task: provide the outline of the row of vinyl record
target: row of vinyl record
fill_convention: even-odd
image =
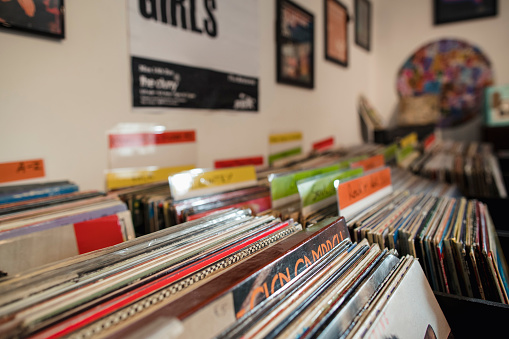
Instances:
[[[228,338],[293,337],[348,338],[394,336],[399,337],[419,337],[432,335],[439,338],[448,338],[450,329],[417,261],[408,255],[399,259],[395,251],[383,250],[376,244],[369,246],[366,240],[356,243],[350,241],[344,218],[330,218],[305,229],[293,220],[282,221],[272,216],[251,216],[248,210],[232,209],[163,230],[114,246],[26,272],[16,277],[0,280],[0,336],[7,337],[53,338],[65,336],[75,338],[136,338],[163,335],[170,338]]]
[[[406,151],[406,147],[397,148],[366,144],[312,155],[276,168],[255,171],[252,166],[212,171],[196,170],[180,173],[170,178],[170,183],[157,183],[115,191],[106,196],[98,192],[75,192],[56,196],[40,197],[44,188],[50,196],[57,193],[57,187],[76,186],[68,182],[34,187],[27,185],[3,188],[12,196],[22,197],[33,196],[39,199],[27,201],[25,197],[19,201],[0,206],[0,253],[0,270],[5,274],[13,276],[27,269],[113,245],[134,238],[134,231],[139,235],[151,233],[189,221],[197,220],[213,213],[230,208],[250,208],[255,215],[271,214],[284,220],[292,218],[307,227],[327,218],[342,215],[350,222],[376,208],[378,219],[369,220],[369,226],[382,231],[383,239],[379,244],[420,258],[434,290],[507,302],[507,284],[503,281],[507,272],[492,229],[480,226],[491,221],[486,207],[478,202],[462,200],[458,187],[439,180],[426,179],[395,167],[387,168],[387,164],[404,164],[408,158],[419,159]],[[405,243],[414,242],[420,244],[441,234],[440,246],[458,242],[468,250],[467,256],[458,256],[456,251],[441,251],[442,259],[435,256],[436,243],[429,243],[428,254],[420,247],[407,247]],[[495,253],[490,260],[488,251],[480,252],[482,248],[490,248]],[[452,148],[435,142],[434,149]],[[217,178],[225,181],[226,185],[218,185],[212,182]],[[429,214],[426,220],[420,213],[409,213],[421,210]],[[471,218],[473,209],[483,217]],[[458,208],[462,203],[470,207],[463,208],[460,216]],[[391,202],[380,208],[379,201]],[[480,147],[468,146],[472,153]],[[380,218],[388,213],[390,221]],[[54,246],[56,238],[63,246]],[[449,214],[441,207],[447,205]],[[479,246],[484,243],[490,247]]]
[[[474,142],[443,141],[432,144],[425,148],[421,154],[414,157],[408,156],[412,161],[407,162],[404,167],[419,175],[432,179],[455,184],[465,196],[481,198],[482,197],[507,198],[507,191],[497,159],[493,152],[491,144],[481,144]]]

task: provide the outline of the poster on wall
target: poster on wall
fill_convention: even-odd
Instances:
[[[277,46],[276,50],[277,56],[277,82],[303,87],[310,88],[314,88],[314,15],[293,2],[286,0],[277,0],[276,35]]]
[[[363,48],[368,51],[370,51],[371,33],[371,4],[369,0],[355,0],[355,40],[357,45]]]
[[[202,1],[186,0],[182,1],[154,0],[128,0],[131,69],[132,79],[132,105],[134,110],[150,111],[150,108],[182,108],[251,111],[258,111],[259,42],[258,37],[258,0],[206,0]]]
[[[18,30],[36,34],[43,35],[60,39],[64,38],[64,0],[0,0],[0,27],[3,28]]]
[[[343,66],[348,66],[348,31],[347,27],[348,19],[348,12],[346,7],[340,2],[336,0],[325,0],[325,14],[324,12],[325,20],[325,57],[327,60],[335,62]]]
[[[497,0],[434,0],[434,21],[435,25],[467,20],[486,17],[492,17],[497,15],[497,6],[498,8]]]

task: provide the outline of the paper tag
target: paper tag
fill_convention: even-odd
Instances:
[[[391,173],[390,168],[385,168],[355,179],[351,180],[342,183],[337,180],[335,184],[337,192],[340,211],[368,197],[378,191],[391,186]]]
[[[255,166],[262,166],[264,161],[263,157],[261,156],[257,156],[259,157],[237,158],[238,159],[221,160],[215,161],[215,167],[216,169],[233,167],[244,166],[252,165]]]
[[[377,168],[386,166],[385,165],[385,159],[383,155],[377,155],[372,157],[352,163],[351,163],[350,167],[354,168],[359,167],[363,167],[364,171],[368,171]]]
[[[431,133],[424,141],[424,150],[428,150],[434,145],[436,140],[436,136],[435,133]]]
[[[254,166],[235,167],[235,168],[211,170],[195,169],[174,175],[169,178],[169,182],[172,196],[175,200],[179,200],[202,195],[222,192],[245,187],[253,186],[257,184],[257,178]]]
[[[313,150],[318,151],[324,151],[330,149],[334,144],[334,137],[331,137],[326,139],[313,143]]]
[[[32,160],[27,160],[14,162],[2,163],[0,165],[0,183],[22,180],[36,178],[45,177],[45,172],[44,163],[43,159],[36,159]]]
[[[122,188],[157,182],[162,182],[168,180],[168,177],[174,174],[192,169],[196,166],[193,165],[188,165],[184,166],[180,166],[161,168],[154,168],[150,167],[143,169],[127,169],[113,170],[106,173],[106,185],[108,190],[112,190]]]
[[[302,153],[302,132],[291,132],[293,133],[277,134],[273,134],[269,136],[269,155],[268,159],[269,165],[273,165],[275,161],[281,160],[287,158],[292,158],[298,156]]]
[[[390,161],[395,158],[397,150],[398,150],[398,145],[395,143],[392,144],[388,146],[383,150],[383,154],[386,162]]]
[[[269,164],[272,164],[277,161],[286,158],[302,154],[302,150],[301,146],[296,148],[284,151],[279,153],[271,154],[269,157]]]
[[[269,143],[272,144],[289,142],[294,141],[298,141],[302,140],[302,133],[300,132],[294,132],[290,133],[278,134],[273,134],[269,136]]]
[[[271,186],[272,205],[274,209],[299,200],[297,181],[326,173],[340,170],[344,168],[339,164],[331,166],[320,168],[302,171],[286,175],[276,176],[270,175],[269,179]]]
[[[315,179],[314,177],[307,180],[300,180],[297,184],[302,205],[302,211],[304,218],[311,214],[334,203],[336,199],[335,195],[336,193],[334,183],[337,180],[343,180],[358,176],[363,173],[363,169],[360,166],[359,168],[351,169],[338,172],[324,174]]]
[[[412,145],[410,145],[406,147],[399,150],[398,151],[396,154],[397,163],[399,164],[403,161],[414,152],[414,146]]]
[[[151,145],[156,145],[171,144],[189,142],[196,142],[196,134],[194,130],[189,130],[185,131],[169,131],[158,133],[143,133],[121,134],[109,134],[109,148],[132,147],[141,147]]]
[[[400,145],[403,149],[404,148],[410,145],[414,145],[418,143],[418,136],[416,132],[413,132],[408,135],[400,140]]]
[[[144,169],[148,167],[166,168],[194,164],[197,162],[197,151],[196,132],[193,130],[185,130],[175,131],[167,130],[165,126],[150,124],[129,124],[119,124],[114,128],[108,132],[108,157],[109,161],[108,166],[108,170],[127,169]]]

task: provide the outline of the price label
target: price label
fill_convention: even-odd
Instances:
[[[15,162],[1,163],[0,166],[0,183],[22,180],[44,177],[45,173],[44,163],[43,159],[36,159],[34,160],[27,160]]]

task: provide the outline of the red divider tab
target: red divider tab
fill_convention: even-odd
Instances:
[[[259,157],[240,158],[236,159],[222,160],[215,161],[215,167],[216,169],[242,166],[246,166],[251,165],[258,166],[263,165],[264,160],[262,156],[257,156]]]
[[[79,254],[87,253],[96,250],[115,245],[124,241],[120,224],[119,224],[117,215],[111,215],[100,218],[77,223],[74,224],[75,233]]]
[[[313,143],[313,150],[320,151],[322,151],[328,149],[333,146],[334,142],[334,138],[332,137],[331,137],[324,140]]]
[[[122,134],[109,134],[109,148],[134,147],[139,147],[151,145],[159,145],[177,143],[196,142],[196,134],[194,130],[189,130],[187,131],[170,131],[159,133],[144,133]]]

